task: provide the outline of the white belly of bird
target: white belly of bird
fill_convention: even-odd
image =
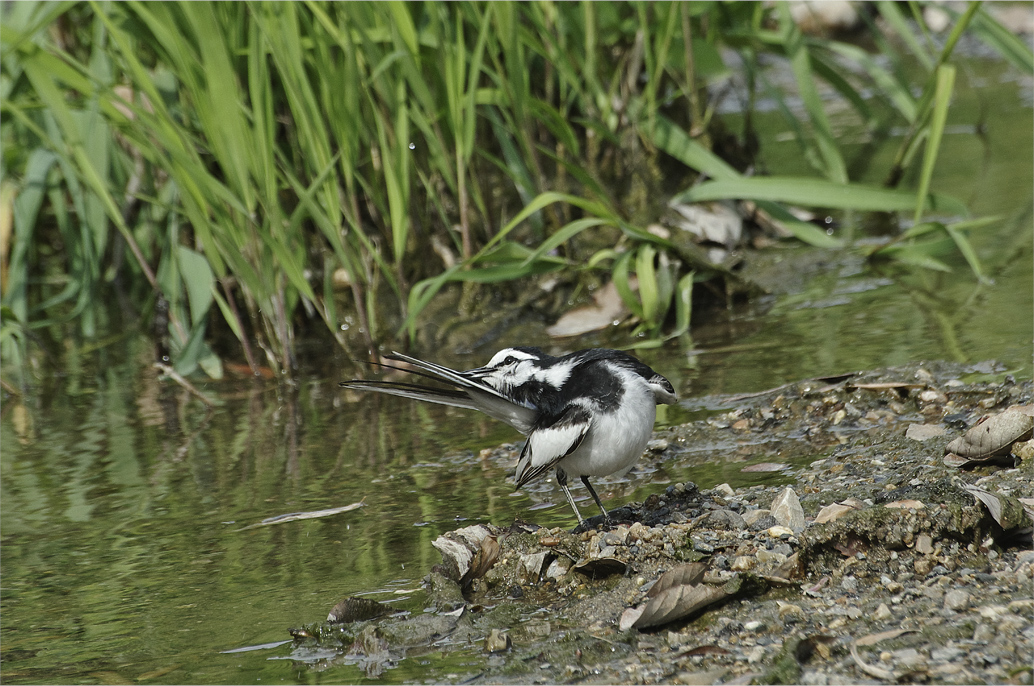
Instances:
[[[619,475],[625,474],[641,456],[652,434],[656,413],[656,404],[652,394],[644,384],[642,388],[634,386],[635,397],[626,398],[623,412],[602,415],[595,418],[591,428],[579,448],[559,462],[557,466],[563,469],[569,477]]]

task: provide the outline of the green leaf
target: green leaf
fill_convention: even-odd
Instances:
[[[907,191],[857,184],[844,184],[812,177],[755,177],[726,181],[709,181],[688,190],[676,196],[676,202],[698,202],[733,199],[769,200],[807,206],[851,210],[891,212],[913,210],[916,203],[916,194]],[[929,209],[965,215],[968,210],[962,202],[949,196],[930,194],[925,205]]]
[[[922,216],[925,203],[921,200],[926,197],[929,189],[945,126],[952,93],[955,75],[955,68],[951,65],[940,65],[937,70],[932,118],[926,143],[920,177],[914,216],[914,223],[919,223]]]
[[[187,293],[190,306],[192,326],[196,327],[204,322],[214,298],[213,294],[215,283],[214,275],[207,259],[199,253],[181,244],[178,248],[177,262]]]

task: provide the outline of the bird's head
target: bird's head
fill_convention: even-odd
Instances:
[[[549,357],[538,348],[521,346],[503,349],[496,353],[484,367],[470,370],[467,373],[499,391],[503,392],[526,383],[536,375],[541,369],[541,362]]]

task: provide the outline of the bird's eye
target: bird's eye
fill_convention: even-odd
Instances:
[[[512,356],[508,356],[503,362],[504,365],[508,366],[516,363],[517,359],[516,358]]]

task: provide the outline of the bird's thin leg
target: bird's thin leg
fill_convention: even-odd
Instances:
[[[584,523],[582,516],[568,488],[568,478],[566,472],[559,468],[556,468],[556,475],[557,481],[565,494],[569,502],[577,517],[580,525]]]
[[[600,509],[605,519],[609,522],[610,518],[599,497],[591,485],[587,476],[581,476],[581,480],[588,490],[594,500]]]

